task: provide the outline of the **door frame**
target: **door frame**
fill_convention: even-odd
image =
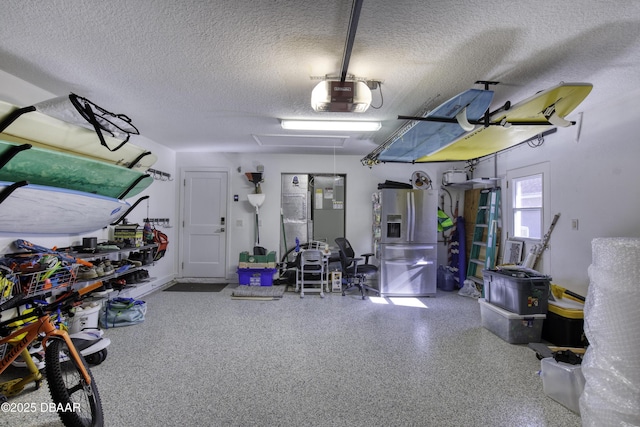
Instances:
[[[201,167],[187,166],[178,168],[180,172],[179,197],[179,211],[178,216],[179,220],[178,224],[180,228],[176,235],[178,238],[178,253],[177,278],[184,278],[183,272],[184,248],[183,246],[185,241],[184,232],[185,186],[186,174],[192,172],[222,172],[227,174],[227,199],[225,202],[225,216],[227,224],[224,240],[225,248],[224,280],[229,278],[230,242],[229,233],[230,235],[230,205],[228,197],[231,193],[231,172],[229,167]]]

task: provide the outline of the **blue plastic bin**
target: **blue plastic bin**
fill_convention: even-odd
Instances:
[[[258,269],[252,268],[250,269],[238,268],[239,284],[241,285],[264,286],[272,286],[274,274],[277,272],[277,269]]]

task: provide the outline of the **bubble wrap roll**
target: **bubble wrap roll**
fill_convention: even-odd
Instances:
[[[590,282],[584,309],[584,330],[590,345],[585,355],[581,369],[585,379],[584,391],[580,398],[580,410],[583,426],[640,426],[640,342],[640,238],[599,238],[592,241],[592,263],[589,269]]]
[[[615,271],[630,277],[640,278],[640,238],[597,238],[592,240],[592,265],[599,269]],[[620,283],[607,283],[613,285],[627,286],[630,284]]]
[[[581,368],[585,381],[585,386],[579,402],[580,412],[583,427],[597,427],[640,426],[639,399],[639,383],[630,381],[627,375],[618,367],[620,361],[604,358],[596,353],[593,347],[589,347],[583,359]]]
[[[585,318],[584,323],[585,333],[591,345],[600,350],[601,354],[609,353],[621,359],[636,359],[640,353],[640,293],[640,279],[631,282],[622,272],[598,269],[593,264],[589,268],[590,285],[584,308]]]

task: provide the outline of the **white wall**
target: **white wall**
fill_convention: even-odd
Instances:
[[[584,111],[579,141],[576,143],[577,127],[562,129],[546,138],[542,147],[533,149],[523,145],[497,155],[498,176],[504,177],[507,170],[543,162],[549,162],[551,179],[550,190],[551,216],[560,212],[560,218],[551,236],[549,249],[538,269],[551,276],[553,282],[586,296],[589,281],[587,269],[591,262],[591,241],[598,237],[640,237],[640,192],[637,187],[640,146],[636,127],[640,116],[640,105],[637,101],[640,91],[636,91],[614,105],[600,105]],[[495,162],[492,158],[479,164],[476,176],[493,174]],[[579,219],[579,230],[571,230],[571,219]],[[545,233],[553,218],[545,218]],[[569,117],[574,120],[579,118],[577,112]],[[506,200],[506,191],[503,191],[503,207]],[[501,187],[505,188],[504,178]]]
[[[346,174],[346,235],[358,253],[370,252],[372,248],[371,228],[372,224],[372,212],[371,195],[377,188],[378,183],[383,182],[387,179],[409,183],[413,170],[423,170],[439,185],[441,174],[447,168],[447,164],[427,164],[421,165],[393,164],[378,165],[371,168],[362,166],[360,162],[361,156],[336,156],[332,154],[311,156],[266,154],[193,153],[177,153],[177,161],[179,170],[187,168],[208,168],[219,167],[228,169],[230,178],[228,233],[228,266],[227,277],[235,280],[239,252],[252,250],[254,239],[254,209],[247,200],[247,194],[254,192],[254,187],[245,176],[245,172],[256,172],[258,164],[264,166],[264,181],[261,185],[262,192],[266,195],[266,199],[260,210],[260,242],[265,248],[279,252],[280,232],[281,173],[329,173]],[[446,261],[446,249],[443,245],[443,250],[438,253]],[[233,202],[233,194],[239,195],[239,202]],[[242,227],[236,225],[237,220],[242,220]]]
[[[148,195],[149,199],[142,201],[127,217],[128,222],[142,224],[144,218],[170,218],[174,225],[177,212],[176,181],[164,182],[155,180],[152,185],[143,192],[127,201],[132,205],[140,198]],[[66,247],[82,244],[82,237],[97,236],[99,242],[108,240],[113,237],[113,227],[109,227],[82,234],[60,235],[0,233],[0,254],[5,253],[15,252],[12,242],[19,238],[24,239],[45,247]],[[0,100],[12,103],[21,107],[31,105],[41,101],[66,94],[52,94],[0,70]],[[144,292],[163,284],[175,277],[177,262],[176,240],[175,231],[179,228],[158,228],[167,234],[170,242],[166,257],[149,268],[149,275],[157,279],[142,287],[138,290]],[[175,177],[175,152],[142,136],[133,136],[131,142],[152,152],[158,156],[158,161],[152,168],[169,173]],[[132,119],[135,126],[135,112],[126,112]],[[92,100],[99,105],[99,100]],[[142,135],[145,129],[140,129]],[[46,209],[46,205],[41,208]]]

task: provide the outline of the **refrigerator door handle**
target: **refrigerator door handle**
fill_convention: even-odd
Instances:
[[[413,223],[412,214],[413,213],[411,203],[411,196],[412,194],[409,190],[406,195],[407,211],[407,227],[405,241],[410,242],[411,242],[412,230]]]
[[[399,244],[395,243],[393,244],[389,244],[385,245],[388,251],[394,250],[403,251],[410,249],[415,249],[417,248],[422,251],[427,250],[435,250],[436,246],[432,244]]]
[[[417,268],[422,267],[426,265],[433,265],[436,263],[433,261],[427,260],[423,260],[413,263],[411,263],[405,260],[384,260],[384,263],[388,265],[398,265],[407,266],[413,268]]]
[[[410,193],[411,216],[411,224],[410,231],[411,229],[410,240],[411,242],[415,241],[415,223],[416,219],[415,198],[415,194],[412,190]]]

